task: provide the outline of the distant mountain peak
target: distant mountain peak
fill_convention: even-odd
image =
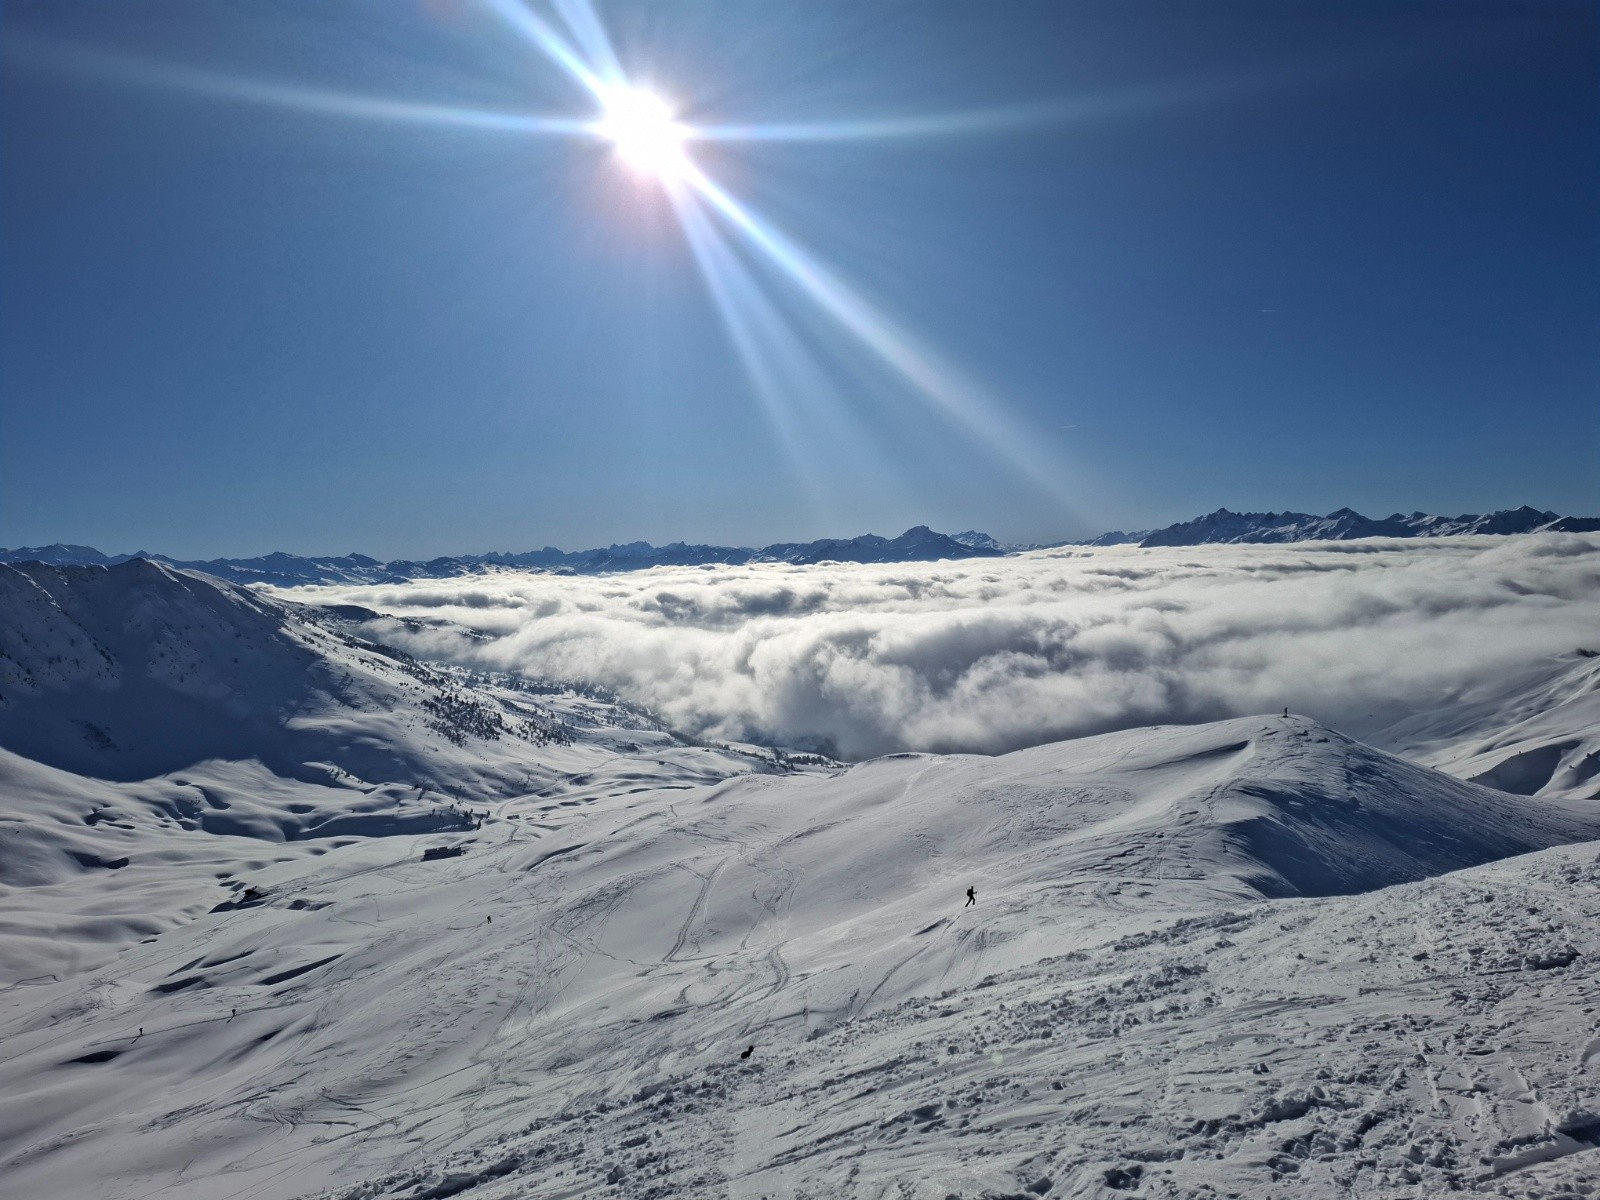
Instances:
[[[1600,519],[1568,517],[1526,506],[1482,515],[1474,514],[1446,517],[1416,512],[1407,517],[1398,513],[1375,521],[1346,506],[1322,516],[1294,512],[1238,513],[1222,508],[1204,516],[1145,533],[1138,541],[1143,546],[1178,546],[1223,543],[1275,543],[1328,540],[1349,540],[1371,537],[1411,538],[1472,534],[1511,534],[1549,530],[1568,532],[1600,531]],[[1098,538],[1083,544],[1111,544]]]
[[[340,557],[303,556],[280,550],[252,558],[178,560],[159,554],[108,556],[90,547],[59,545],[0,551],[0,564],[37,561],[52,565],[111,565],[132,560],[158,562],[181,569],[199,571],[234,583],[292,587],[314,584],[391,582],[417,578],[447,578],[501,567],[589,574],[627,571],[660,566],[735,565],[755,561],[807,564],[831,560],[863,563],[922,561],[1004,555],[1014,549],[973,531],[968,542],[917,524],[893,539],[869,533],[850,538],[774,544],[759,549],[674,542],[660,547],[641,540],[570,553],[553,547],[522,553],[501,552],[456,556],[441,556],[425,561],[379,560],[354,552]]]
[[[504,568],[579,574],[613,573],[658,567],[784,562],[800,565],[827,562],[886,563],[993,557],[1042,548],[1036,544],[1004,543],[976,529],[948,535],[918,523],[892,539],[874,533],[752,548],[675,542],[660,547],[641,540],[570,553],[548,545],[539,550],[436,557],[427,561],[379,560],[354,551],[339,557],[308,557],[281,550],[253,558],[178,560],[161,554],[107,555],[91,547],[60,543],[0,551],[0,563],[40,562],[49,565],[111,566],[141,560],[208,574],[234,583],[290,587],[331,583],[388,583],[420,578],[446,578]],[[1347,540],[1369,537],[1411,538],[1471,534],[1503,535],[1530,532],[1598,532],[1600,518],[1568,517],[1524,505],[1514,509],[1447,517],[1417,511],[1373,520],[1346,506],[1322,516],[1295,512],[1236,512],[1225,507],[1157,530],[1119,531],[1053,545],[1105,546],[1135,544],[1148,547],[1211,544]]]

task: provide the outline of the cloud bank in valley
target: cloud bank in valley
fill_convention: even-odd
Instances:
[[[285,595],[306,602],[358,604],[396,615],[446,620],[491,636],[486,640],[438,627],[416,630],[387,621],[374,633],[415,653],[537,676],[594,681],[656,711],[676,729],[703,737],[826,746],[851,759],[900,750],[999,752],[1046,741],[1141,725],[1190,722],[1290,708],[1355,732],[1526,672],[1550,655],[1600,643],[1600,536],[1551,534],[1519,537],[1138,549],[1059,550],[1010,558],[919,564],[669,568],[599,577],[507,573],[390,585],[297,589]]]

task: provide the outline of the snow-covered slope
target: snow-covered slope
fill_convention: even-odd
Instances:
[[[79,977],[14,984],[0,1004],[0,1172],[28,1197],[561,1196],[1202,1195],[1277,1196],[1291,1175],[1320,1195],[1404,1195],[1516,1173],[1519,1185],[1594,1136],[1594,1096],[1565,1065],[1588,1056],[1580,987],[1596,945],[1593,849],[1390,892],[1373,890],[1600,833],[1594,805],[1496,792],[1426,770],[1297,718],[1252,718],[1136,731],[987,757],[891,756],[833,775],[768,775],[662,787],[671,761],[646,748],[532,794],[491,800],[479,829],[330,842],[321,856],[233,864],[238,907],[199,912]],[[168,866],[130,862],[116,875],[159,880]],[[465,847],[460,857],[420,861],[428,845]]]
[[[105,779],[139,779],[211,758],[258,759],[281,775],[303,775],[307,763],[323,763],[371,781],[427,782],[465,788],[505,786],[514,766],[492,755],[460,754],[462,739],[480,730],[533,742],[560,740],[562,729],[544,714],[530,713],[528,727],[513,726],[494,706],[455,687],[449,678],[377,647],[355,643],[317,624],[311,612],[265,598],[248,590],[138,559],[111,567],[0,566],[0,609],[8,617],[0,637],[0,745],[41,762]]]
[[[0,566],[0,734],[0,746],[43,763],[102,779],[138,780],[211,759],[256,760],[278,775],[324,782],[351,776],[363,782],[421,784],[466,797],[533,790],[650,732],[653,741],[674,742],[644,715],[610,703],[506,681],[498,687],[418,662],[404,653],[349,635],[343,613],[272,600],[254,591],[140,559],[107,568]]]
[[[246,589],[138,559],[109,567],[0,566],[0,896],[0,983],[97,966],[130,940],[168,930],[243,890],[242,874],[274,862],[297,862],[356,841],[472,828],[471,812],[498,798],[567,787],[573,777],[632,778],[646,755],[653,787],[687,786],[790,765],[767,751],[689,745],[634,709],[567,688],[475,678],[435,668],[351,634],[341,613],[270,600]]]
[[[1435,709],[1360,731],[1369,740],[1451,774],[1517,794],[1600,800],[1600,649],[1579,648],[1570,653],[1532,664],[1527,671],[1476,685],[1459,695],[1449,697]]]

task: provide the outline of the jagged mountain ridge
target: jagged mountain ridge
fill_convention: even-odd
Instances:
[[[147,551],[109,556],[92,547],[59,543],[47,546],[0,549],[0,563],[39,562],[56,565],[115,565],[141,557],[185,570],[200,571],[234,583],[287,587],[334,583],[387,583],[414,579],[447,578],[504,568],[578,574],[602,574],[666,566],[739,565],[756,561],[808,565],[822,562],[893,563],[1000,556],[1057,546],[1183,546],[1217,543],[1268,543],[1385,537],[1404,538],[1478,534],[1505,535],[1532,532],[1598,532],[1600,518],[1573,517],[1523,506],[1516,509],[1451,517],[1416,512],[1373,519],[1345,507],[1325,516],[1296,512],[1236,513],[1226,508],[1160,529],[1129,532],[1115,530],[1091,538],[1049,543],[1006,543],[976,529],[948,535],[918,525],[893,538],[872,534],[752,548],[678,542],[657,546],[643,540],[572,552],[550,546],[522,553],[498,552],[439,557],[428,560],[381,560],[357,553],[340,556],[302,556],[280,551],[256,557],[182,560]]]
[[[1160,529],[1131,534],[1107,534],[1093,540],[1093,544],[1137,543],[1145,547],[1232,543],[1268,543],[1343,540],[1373,537],[1407,538],[1478,534],[1505,535],[1541,531],[1564,532],[1600,532],[1600,518],[1568,517],[1524,506],[1511,510],[1448,517],[1416,512],[1372,519],[1346,507],[1323,516],[1295,512],[1237,513],[1224,508],[1197,518]]]
[[[446,578],[501,568],[583,574],[597,574],[670,566],[772,562],[811,564],[827,561],[886,563],[997,556],[1012,551],[986,535],[973,533],[954,537],[918,525],[893,538],[872,534],[799,543],[778,543],[757,549],[677,542],[661,546],[642,541],[571,552],[552,547],[520,553],[502,552],[440,557],[425,561],[401,560],[383,561],[356,553],[340,556],[309,557],[280,552],[249,558],[182,560],[143,551],[125,555],[107,555],[91,547],[57,543],[49,546],[0,549],[0,563],[41,562],[54,565],[117,565],[140,557],[185,570],[200,571],[234,583],[290,587],[310,584],[396,582],[411,579]]]

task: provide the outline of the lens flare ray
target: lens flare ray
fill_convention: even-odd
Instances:
[[[818,515],[830,505],[814,470],[818,455],[826,453],[836,459],[842,454],[858,451],[869,444],[857,416],[835,401],[836,392],[790,322],[699,201],[686,187],[667,189],[703,280],[764,412],[789,459],[792,472]],[[882,472],[882,463],[861,462],[861,469]]]
[[[996,121],[1039,120],[1045,109],[1034,106],[904,121],[778,126],[692,126],[666,134],[670,116],[660,100],[636,88],[607,86],[594,64],[579,61],[573,47],[517,0],[488,0],[491,5],[525,30],[557,63],[585,84],[601,103],[603,115],[591,131],[614,144],[625,161],[658,178],[668,191],[688,240],[747,369],[762,359],[748,325],[726,320],[734,300],[726,286],[726,268],[706,230],[691,217],[692,205],[703,200],[839,327],[926,400],[950,423],[970,434],[1047,495],[1059,501],[1066,498],[1065,472],[1003,407],[926,350],[801,247],[730,196],[683,152],[682,141],[749,139],[754,130],[789,132],[788,140],[822,140],[830,130],[854,130],[863,137],[942,131],[957,132]],[[556,0],[568,21],[611,56],[610,42],[587,0]],[[764,364],[752,373],[763,396],[773,396],[771,373]],[[722,265],[720,297],[708,266]],[[774,311],[763,309],[764,324],[778,319]],[[616,111],[619,96],[625,99],[622,113]]]
[[[519,0],[483,0],[484,4],[522,34],[552,61],[588,90],[596,100],[603,97],[607,82],[549,22]]]
[[[16,33],[7,39],[6,53],[39,65],[140,86],[186,91],[221,99],[269,106],[329,116],[533,135],[583,135],[593,123],[573,118],[487,110],[342,93],[301,85],[240,78],[186,65],[158,63]]]
[[[934,353],[799,243],[729,194],[688,153],[694,143],[832,142],[989,132],[1067,119],[1094,112],[1097,101],[1052,102],[921,116],[765,124],[700,124],[680,119],[665,100],[626,74],[603,22],[589,0],[550,0],[550,18],[526,0],[479,0],[585,91],[595,107],[589,117],[544,116],[342,94],[318,88],[239,78],[192,67],[156,64],[82,47],[13,37],[5,50],[70,70],[100,74],[133,83],[194,91],[221,98],[344,117],[537,135],[569,136],[609,142],[624,163],[665,191],[714,305],[772,423],[793,457],[806,420],[796,388],[809,389],[812,406],[833,392],[813,352],[751,264],[762,262],[820,317],[952,428],[960,430],[1045,494],[1065,502],[1070,474],[1038,435],[1004,405]],[[1156,102],[1149,92],[1102,98],[1097,107],[1142,106]]]
[[[571,32],[575,41],[582,47],[593,72],[610,86],[626,85],[627,79],[604,24],[588,0],[553,0],[554,6]]]
[[[799,245],[745,207],[696,167],[685,172],[684,181],[847,333],[934,405],[946,419],[973,435],[1047,494],[1062,500],[1065,496],[1062,467],[1040,452],[1019,423],[950,364],[943,363]]]
[[[944,136],[1004,131],[1060,122],[1074,115],[1073,105],[1052,103],[935,114],[822,121],[737,124],[699,124],[692,127],[692,140],[712,142],[828,142]]]

